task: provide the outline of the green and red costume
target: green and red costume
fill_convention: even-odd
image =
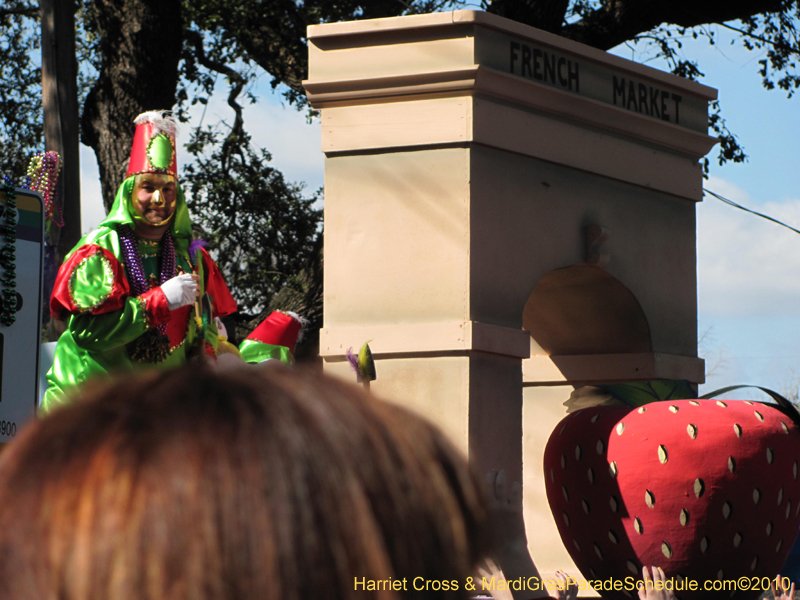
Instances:
[[[158,284],[161,271],[161,256],[166,243],[137,239],[143,269],[151,288],[136,297],[128,279],[120,231],[125,227],[135,230],[135,226],[128,202],[134,187],[134,176],[130,176],[120,185],[112,210],[96,231],[84,236],[65,260],[58,273],[50,304],[52,317],[66,322],[66,330],[59,339],[53,365],[47,376],[49,386],[42,402],[42,410],[48,411],[63,400],[70,388],[91,378],[114,372],[156,367],[165,368],[178,366],[186,362],[188,355],[197,344],[197,327],[192,305],[169,311],[165,295]],[[170,228],[175,257],[175,274],[202,271],[201,294],[209,294],[214,317],[222,317],[236,312],[236,305],[216,265],[204,249],[195,256],[202,264],[198,270],[190,259],[191,224],[183,193],[178,184],[174,216]],[[169,346],[151,354],[142,340],[153,338],[153,330],[165,322]],[[212,343],[207,352],[213,354],[215,349]]]

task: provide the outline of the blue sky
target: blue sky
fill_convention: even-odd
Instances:
[[[752,383],[790,393],[800,380],[800,235],[708,198],[698,206],[698,266],[700,355],[707,360],[708,381],[701,392],[736,383]],[[728,126],[738,137],[750,158],[745,164],[719,166],[712,160],[711,177],[705,186],[719,194],[800,228],[800,98],[787,99],[785,92],[763,90],[757,62],[764,53],[749,52],[728,44],[732,37],[720,27],[718,46],[710,47],[705,40],[684,40],[684,54],[699,61],[704,84],[717,88]],[[272,92],[265,75],[255,91],[260,102],[245,108],[245,122],[255,144],[271,151],[274,165],[291,181],[305,182],[310,191],[323,185],[323,156],[320,150],[320,122],[306,123],[305,114],[283,105],[281,96]],[[83,231],[94,228],[102,215],[96,163],[91,149],[81,147],[82,177]],[[650,61],[644,47],[633,50],[621,45],[613,53],[663,69],[657,61]],[[210,102],[204,122],[232,117],[222,97]],[[709,156],[716,157],[716,147]]]

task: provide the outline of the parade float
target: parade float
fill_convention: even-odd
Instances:
[[[309,27],[309,78],[304,83],[311,106],[321,111],[325,176],[325,240],[324,325],[319,346],[326,370],[352,380],[352,366],[376,394],[399,400],[436,422],[482,471],[503,469],[522,482],[530,547],[545,578],[562,568],[591,580],[637,577],[644,565],[658,564],[671,576],[700,581],[774,577],[796,536],[800,515],[798,431],[793,412],[755,403],[696,399],[698,385],[704,381],[704,363],[697,355],[696,203],[703,200],[701,161],[717,140],[707,135],[708,104],[716,99],[716,90],[493,15],[471,10]],[[649,385],[653,382],[681,382],[682,391],[642,403],[586,406],[565,417],[564,399],[586,386]],[[369,340],[374,367],[366,371],[350,350]]]
[[[669,575],[704,580],[775,576],[798,531],[797,426],[791,415],[772,406],[697,399],[697,386],[704,382],[704,362],[697,355],[696,203],[703,201],[701,160],[717,141],[708,135],[708,104],[717,98],[716,90],[496,16],[474,10],[314,26],[309,28],[309,77],[304,83],[310,104],[321,113],[325,176],[325,283],[321,352],[326,371],[351,379],[347,350],[369,339],[379,377],[370,388],[378,395],[397,399],[435,421],[483,472],[501,468],[522,482],[529,548],[545,579],[562,569],[585,578],[641,577],[642,566],[660,564]],[[643,385],[680,382],[681,394],[642,406],[589,406],[566,417],[565,400],[584,386]]]

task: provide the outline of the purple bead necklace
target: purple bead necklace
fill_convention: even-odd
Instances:
[[[126,225],[119,227],[119,236],[122,247],[122,252],[126,268],[126,273],[132,288],[133,296],[139,296],[150,289],[150,285],[145,274],[142,257],[139,251],[137,239],[132,229]],[[159,285],[163,285],[167,281],[175,276],[176,257],[173,239],[169,231],[166,231],[162,239],[161,265]],[[157,326],[160,333],[166,334],[166,322]]]

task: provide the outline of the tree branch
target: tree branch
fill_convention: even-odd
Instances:
[[[243,110],[241,105],[235,101],[244,88],[245,80],[240,73],[224,64],[208,57],[205,52],[202,35],[193,29],[185,32],[186,38],[195,48],[197,61],[204,67],[215,72],[226,76],[231,83],[231,88],[228,96],[227,103],[235,112],[234,123],[222,146],[222,171],[227,174],[230,157],[235,148],[236,143],[243,134]]]
[[[4,20],[6,17],[15,16],[21,16],[35,19],[39,19],[40,10],[38,6],[36,7],[16,7],[0,9],[0,21]]]
[[[606,51],[662,24],[671,24],[683,27],[691,27],[711,23],[721,23],[750,17],[756,14],[780,12],[788,5],[787,0],[732,0],[728,1],[697,0],[611,0],[578,22],[566,25],[558,32],[562,36]]]
[[[559,33],[564,23],[565,17],[570,0],[493,0],[487,8],[488,12],[523,23],[554,33]]]

